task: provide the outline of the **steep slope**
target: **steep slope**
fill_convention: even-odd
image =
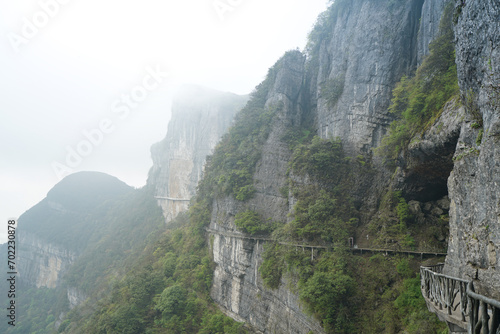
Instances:
[[[416,69],[418,48],[417,39],[424,0],[386,1],[375,1],[355,0],[353,1],[336,1],[335,6],[329,13],[328,21],[316,29],[325,30],[326,38],[316,41],[319,45],[318,56],[318,71],[316,88],[318,134],[323,138],[334,137],[342,137],[345,147],[350,154],[369,153],[370,149],[378,146],[386,129],[393,118],[387,111],[393,87],[403,74],[409,75]]]
[[[87,245],[93,231],[98,227],[86,218],[90,212],[108,201],[112,201],[131,192],[132,188],[115,178],[102,173],[92,172],[83,172],[70,175],[64,179],[49,191],[46,198],[22,215],[19,219],[19,243],[21,247],[19,251],[19,270],[21,279],[32,286],[54,288],[59,284],[61,276],[76,259]]]
[[[270,127],[258,147],[261,156],[255,167],[251,181],[255,189],[252,197],[245,201],[240,201],[231,196],[213,196],[212,211],[209,228],[213,236],[212,243],[213,255],[216,265],[211,296],[226,312],[237,320],[247,322],[260,331],[265,332],[270,331],[292,333],[322,332],[321,326],[313,317],[305,315],[297,295],[283,286],[277,292],[266,288],[258,270],[262,261],[263,243],[258,240],[245,239],[245,234],[239,231],[235,224],[235,217],[239,214],[251,209],[269,221],[286,222],[290,206],[287,197],[279,190],[287,186],[286,173],[292,152],[284,138],[294,128],[299,129],[303,122],[302,117],[301,94],[304,71],[305,59],[300,52],[288,52],[271,70],[265,82],[255,93],[262,97],[260,110],[243,109],[243,112],[265,113],[267,109],[272,112]],[[228,136],[219,146],[237,147],[238,143],[231,145],[228,141],[237,140],[237,134],[230,131]],[[220,168],[227,168],[227,163],[207,165],[208,172],[207,177],[212,177],[211,172]],[[261,124],[260,129],[255,127],[252,131],[261,131],[267,124]],[[249,125],[236,123],[241,127]],[[218,158],[218,151],[213,158]],[[239,155],[233,151],[233,155]]]
[[[125,274],[130,263],[134,261],[134,254],[140,253],[147,242],[147,235],[164,227],[161,211],[157,206],[149,189],[135,190],[114,177],[102,173],[90,172],[82,172],[68,176],[50,190],[47,197],[20,217],[17,234],[18,254],[17,261],[20,281],[17,286],[19,292],[16,297],[18,308],[17,325],[13,327],[1,322],[0,331],[7,333],[52,333],[56,331],[67,312],[86,301],[91,305],[109,291],[112,280]]]
[[[151,150],[153,165],[149,175],[148,184],[155,186],[155,196],[162,208],[167,222],[171,221],[178,213],[186,210],[190,199],[195,194],[196,186],[201,178],[206,157],[212,153],[214,147],[230,125],[235,115],[241,108],[247,100],[247,96],[240,96],[230,93],[225,93],[196,86],[183,86],[175,98],[172,108],[172,117],[169,123],[167,135],[164,140],[152,146]]]
[[[322,259],[337,256],[351,264],[356,262],[345,255],[313,254],[312,270],[317,267],[318,276],[297,274],[302,268],[290,269],[290,251],[276,246],[272,257],[279,260],[281,253],[288,268],[274,278],[262,274],[262,266],[271,265],[264,255],[270,244],[251,237],[248,233],[265,233],[267,238],[281,238],[282,242],[302,245],[328,241],[339,242],[351,236],[368,246],[403,247],[424,247],[425,241],[417,237],[419,228],[441,222],[439,214],[446,214],[446,201],[436,203],[446,192],[437,197],[420,197],[413,207],[419,223],[400,229],[395,204],[383,200],[399,188],[390,178],[393,172],[378,164],[364,165],[372,161],[371,149],[377,147],[396,115],[389,113],[393,88],[403,75],[410,75],[416,71],[418,54],[428,53],[428,43],[439,33],[419,22],[423,9],[425,15],[440,18],[444,7],[441,2],[424,5],[424,1],[337,1],[320,18],[310,37],[308,62],[299,52],[288,52],[273,68],[263,84],[268,90],[256,91],[264,97],[263,108],[272,112],[271,126],[259,149],[261,153],[252,170],[251,186],[253,190],[249,198],[243,198],[211,188],[213,196],[212,215],[209,228],[216,267],[211,297],[233,318],[250,323],[261,332],[322,332],[321,325],[329,331],[336,327],[348,332],[348,325],[341,318],[354,316],[343,311],[328,314],[302,303],[308,299],[312,304],[316,297],[305,297],[304,293],[319,275]],[[322,212],[323,219],[344,220],[337,231],[320,233],[322,221],[316,221],[311,212],[331,200],[329,213]],[[337,147],[335,143],[310,142],[310,137],[315,134],[325,139],[339,137],[346,165],[328,156],[332,151],[321,151],[323,146]],[[300,167],[307,172],[302,175],[292,167],[302,158],[294,154],[294,149],[301,154],[311,154],[311,162]],[[446,232],[438,231],[440,241],[430,241],[426,247],[442,247]],[[457,140],[456,127],[452,127],[449,142],[443,145],[453,147]],[[341,279],[358,275],[356,269],[343,268],[331,274],[352,271]],[[207,171],[227,167],[228,162],[217,163],[212,163]],[[221,141],[222,150],[240,145],[240,140],[233,143]],[[448,164],[448,174],[451,169],[451,156],[449,152],[443,155]],[[313,164],[322,160],[332,171]],[[282,271],[278,260],[272,264],[276,272]],[[313,311],[323,323],[305,314]],[[336,299],[327,288],[323,293]],[[441,153],[436,149],[435,159],[441,158]],[[274,289],[269,289],[269,280],[274,282]],[[400,181],[404,183],[408,176],[403,174]],[[310,213],[300,216],[298,209]],[[301,289],[289,289],[298,283]],[[233,150],[226,154],[239,155]],[[426,213],[420,212],[425,203]],[[357,283],[361,284],[365,279],[359,278]],[[314,177],[316,170],[323,171]],[[304,192],[311,187],[311,194]],[[297,224],[306,224],[298,229]],[[358,156],[357,160],[348,156]]]
[[[270,70],[265,80],[257,87],[202,169],[203,156],[195,150],[208,148],[200,144],[192,132],[206,115],[175,118],[166,140],[152,149],[155,161],[148,189],[116,206],[101,221],[114,221],[118,211],[128,218],[110,225],[106,237],[93,239],[95,248],[81,256],[65,278],[68,284],[92,296],[67,315],[59,331],[71,333],[183,333],[243,333],[245,328],[218,313],[213,302],[228,316],[245,323],[246,330],[263,333],[446,333],[436,317],[428,313],[419,288],[418,266],[442,259],[424,260],[424,254],[448,251],[445,270],[453,275],[476,279],[481,293],[498,298],[498,181],[498,68],[499,4],[490,0],[453,3],[440,0],[338,0],[321,16],[310,37],[307,56],[298,51],[287,52]],[[156,221],[160,213],[152,208],[152,195],[168,201],[191,195],[203,169],[203,176],[188,214],[176,217],[171,230],[160,228],[148,241],[134,239],[136,225],[144,220]],[[373,247],[391,249],[396,255],[374,251]],[[169,213],[183,208],[162,205]],[[421,252],[415,259],[404,251]],[[191,110],[206,110],[197,103]],[[131,215],[132,207],[142,208]],[[369,254],[360,248],[372,248]],[[457,97],[460,84],[462,99]],[[97,280],[98,288],[91,286]]]
[[[480,0],[469,2],[456,2],[456,20],[455,33],[457,37],[456,52],[460,88],[468,115],[461,128],[460,135],[454,159],[455,163],[452,174],[448,182],[451,202],[450,215],[450,237],[449,250],[445,268],[447,273],[466,279],[475,279],[474,283],[481,293],[500,300],[500,270],[498,264],[500,260],[500,206],[499,201],[500,153],[499,149],[500,127],[500,5],[497,1]]]

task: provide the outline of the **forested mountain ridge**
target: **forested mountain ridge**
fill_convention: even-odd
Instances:
[[[419,258],[376,254],[354,255],[349,248],[349,239],[357,247],[447,252],[445,271],[459,277],[477,277],[479,291],[494,298],[498,293],[498,242],[497,158],[499,43],[500,4],[489,0],[466,1],[422,0],[337,0],[321,15],[310,36],[306,52],[288,51],[269,71],[267,78],[257,87],[207,161],[200,185],[187,213],[177,217],[168,228],[162,226],[121,262],[110,262],[106,275],[98,275],[99,287],[87,286],[88,301],[60,318],[57,331],[72,333],[235,333],[446,333],[446,326],[428,312],[421,295],[417,268],[424,262]],[[154,198],[151,186],[143,190],[141,209]],[[110,243],[107,250],[118,253],[124,250]],[[158,217],[157,210],[136,220]],[[116,265],[125,263],[124,270],[116,270]]]

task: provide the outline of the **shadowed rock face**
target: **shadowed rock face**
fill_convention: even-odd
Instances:
[[[162,208],[167,222],[172,220],[178,213],[187,209],[190,199],[195,193],[198,182],[201,178],[203,169],[207,156],[211,154],[216,144],[232,123],[234,116],[244,105],[248,98],[229,93],[225,93],[194,86],[184,86],[174,101],[172,109],[172,117],[169,123],[167,135],[164,140],[154,145],[151,149],[153,164],[147,183],[154,185],[157,199]]]
[[[403,191],[404,197],[408,200],[415,200],[424,202],[437,200],[448,194],[447,180],[453,168],[453,158],[465,115],[465,109],[457,100],[453,100],[446,105],[441,115],[429,129],[413,138],[407,150],[400,157],[398,162],[400,167],[398,169],[397,176],[401,183],[396,187]]]
[[[455,28],[456,42],[456,57],[459,83],[467,109],[468,117],[462,125],[455,154],[455,162],[453,171],[448,181],[448,185],[451,202],[450,215],[450,236],[449,249],[445,269],[448,273],[467,279],[477,278],[475,284],[482,293],[500,300],[500,138],[500,4],[497,0],[457,1],[456,8],[458,16]],[[477,127],[482,122],[482,128]]]

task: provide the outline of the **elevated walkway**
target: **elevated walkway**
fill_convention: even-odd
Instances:
[[[177,202],[190,202],[190,199],[176,198],[167,197],[161,196],[156,196],[153,198],[157,199],[166,200]]]
[[[311,249],[311,251],[325,249],[334,249],[334,244],[318,245],[313,245],[294,242],[289,242],[277,240],[263,235],[252,235],[236,232],[216,230],[207,228],[206,231],[210,234],[214,235],[217,234],[226,237],[250,240],[268,241],[275,242],[283,245],[305,249]],[[398,255],[400,254],[412,256],[420,256],[421,258],[432,257],[443,257],[447,255],[446,253],[432,252],[413,250],[397,250],[387,249],[365,248],[359,248],[351,243],[349,249],[353,254],[374,253],[380,253],[386,255]]]
[[[447,322],[449,328],[451,333],[488,334],[500,334],[500,302],[475,293],[473,282],[449,276],[443,274],[443,264],[420,268],[421,280],[421,290],[429,310],[437,315],[440,320]]]

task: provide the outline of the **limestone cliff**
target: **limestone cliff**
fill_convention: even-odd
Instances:
[[[196,187],[202,175],[204,164],[207,156],[210,155],[220,138],[231,124],[235,114],[246,103],[247,97],[229,93],[225,93],[194,86],[184,86],[173,102],[171,119],[169,123],[167,135],[164,140],[154,145],[151,149],[153,164],[147,184],[152,184],[155,188],[155,196],[163,210],[167,222],[171,220],[179,213],[187,209],[190,199],[195,193]]]
[[[499,148],[500,126],[500,7],[499,1],[479,0],[477,1],[458,1],[456,5],[456,55],[459,82],[468,116],[462,124],[454,159],[454,167],[448,183],[451,202],[450,217],[450,244],[445,269],[448,273],[467,279],[475,279],[474,283],[483,294],[500,299],[500,198],[500,152]]]
[[[339,1],[328,20],[332,25],[324,24],[329,30],[323,33],[316,60],[308,63],[300,52],[288,52],[279,62],[279,71],[267,97],[266,107],[280,102],[282,107],[274,121],[253,178],[256,193],[245,204],[230,197],[217,198],[214,202],[210,227],[213,254],[216,266],[211,296],[226,313],[238,320],[247,322],[260,332],[269,333],[319,333],[323,331],[317,320],[304,314],[297,295],[287,289],[290,277],[285,277],[277,291],[265,288],[258,270],[262,257],[262,244],[238,231],[234,223],[237,213],[250,209],[271,220],[287,222],[295,200],[281,191],[286,184],[286,173],[292,152],[282,140],[287,129],[308,125],[315,129],[317,135],[324,138],[339,137],[349,155],[363,154],[371,158],[371,150],[379,145],[394,117],[387,112],[391,102],[392,90],[403,75],[411,75],[428,51],[428,45],[438,34],[438,28],[445,1],[433,0],[380,1],[357,0],[347,2]],[[375,176],[359,182],[351,191],[358,201],[357,206],[363,209],[363,223],[368,222],[376,213],[381,194],[389,185],[406,191],[409,197],[426,203],[413,201],[411,209],[421,224],[432,222],[448,211],[449,205],[445,183],[453,165],[452,158],[462,120],[463,109],[451,103],[435,124],[418,139],[408,151],[395,180],[383,166],[379,166]],[[426,174],[437,167],[445,167],[435,179],[427,179]],[[441,189],[431,196],[428,192],[438,179]],[[446,237],[446,232],[440,230],[438,238],[443,242]]]
[[[368,153],[371,148],[378,146],[392,118],[387,111],[395,83],[405,74],[408,75],[416,68],[417,60],[419,22],[422,12],[423,0],[386,1],[376,1],[357,0],[347,3],[342,2],[331,20],[334,24],[330,33],[332,37],[324,41],[319,52],[319,67],[315,100],[317,100],[317,120],[318,132],[323,138],[334,137],[341,137],[347,150],[353,154],[361,152]],[[338,90],[332,95],[332,91]]]
[[[19,263],[19,270],[20,276],[24,281],[37,287],[56,288],[60,282],[62,275],[74,262],[77,257],[76,253],[62,246],[48,243],[44,240],[39,238],[35,235],[28,233],[21,233],[19,237],[19,243],[21,247]]]
[[[417,43],[418,41],[417,60],[419,65],[422,63],[423,59],[429,52],[429,44],[438,36],[439,32],[439,25],[447,0],[426,0],[423,4]]]
[[[292,151],[282,139],[287,129],[300,125],[302,118],[301,93],[303,80],[305,59],[300,52],[289,52],[279,61],[280,65],[275,81],[267,97],[266,107],[278,104],[282,106],[274,120],[271,132],[263,147],[262,157],[258,165],[253,179],[256,190],[255,196],[246,203],[239,202],[230,197],[221,198],[214,201],[210,226],[213,242],[212,250],[216,266],[211,296],[227,314],[240,321],[244,321],[260,332],[271,333],[307,333],[311,331],[315,333],[323,332],[320,325],[313,317],[305,315],[297,294],[289,291],[285,280],[278,290],[271,290],[265,287],[258,269],[262,261],[263,244],[256,240],[246,239],[244,234],[237,231],[234,222],[235,214],[249,208],[256,210],[265,217],[278,221],[285,221],[289,210],[288,198],[281,195],[280,190],[286,183],[286,172]]]

